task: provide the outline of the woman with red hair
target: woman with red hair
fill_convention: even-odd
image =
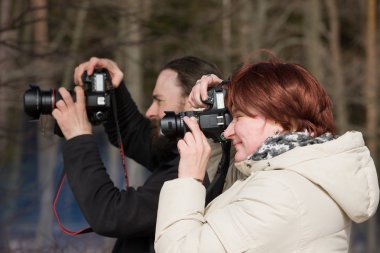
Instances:
[[[337,137],[333,116],[331,100],[317,80],[304,68],[296,64],[282,63],[273,59],[269,61],[243,65],[232,75],[228,89],[227,105],[234,119],[225,131],[224,136],[230,139],[236,151],[235,158],[235,165],[241,176],[231,187],[213,201],[205,209],[205,189],[201,182],[205,174],[210,148],[195,119],[189,118],[183,119],[191,130],[177,144],[181,156],[178,179],[166,182],[161,190],[157,220],[155,248],[157,252],[324,252],[348,252],[351,222],[363,222],[375,214],[379,200],[379,189],[375,165],[365,144],[361,132],[349,132]],[[189,97],[190,103],[195,107],[203,107],[202,100],[207,99],[207,87],[214,86],[223,81],[213,74],[200,78]]]

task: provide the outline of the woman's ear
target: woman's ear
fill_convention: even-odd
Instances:
[[[278,135],[284,131],[283,127],[278,123],[279,122],[274,121],[274,135]]]

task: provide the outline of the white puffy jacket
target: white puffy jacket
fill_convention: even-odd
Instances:
[[[363,222],[375,213],[379,200],[379,186],[374,164],[360,132],[349,132],[334,140],[321,144],[295,148],[271,159],[259,161],[246,160],[235,165],[248,178],[236,182],[225,192],[204,208],[205,188],[198,182],[192,179],[176,179],[165,183],[161,191],[156,229],[155,248],[157,253],[166,252],[240,252],[265,253],[278,252],[285,253],[348,252],[351,222]]]

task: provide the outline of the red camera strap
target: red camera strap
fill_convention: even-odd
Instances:
[[[56,206],[57,206],[58,199],[64,183],[66,176],[64,172],[63,172],[57,189],[52,206],[53,210],[55,216],[59,226],[62,232],[64,232],[64,233],[72,236],[75,235],[87,233],[93,231],[91,227],[84,228],[77,231],[72,231],[66,228],[62,223],[59,217]]]
[[[66,174],[63,172],[60,180],[58,186],[54,199],[52,207],[55,216],[59,226],[62,232],[71,236],[81,234],[92,232],[94,230],[90,227],[84,228],[77,231],[73,231],[66,228],[62,223],[60,219],[59,215],[57,211],[57,205],[59,197],[60,194],[64,183],[66,178]],[[124,170],[124,176],[126,184],[126,187],[129,187],[128,171],[127,169],[126,160],[124,154],[124,149],[122,144],[120,144],[120,154],[122,158],[122,162]]]

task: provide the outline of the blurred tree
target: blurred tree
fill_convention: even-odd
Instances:
[[[222,69],[224,73],[227,73],[231,71],[231,45],[232,33],[230,12],[231,8],[231,0],[223,0],[222,3],[222,9],[224,16],[222,23],[222,34],[223,56],[223,69]]]
[[[11,46],[17,39],[16,37],[17,35],[16,30],[12,29],[12,21],[14,17],[11,16],[12,10],[13,5],[11,0],[2,0],[1,3],[0,25],[1,25],[0,41],[1,45],[0,50],[0,103],[0,115],[4,115],[4,117],[0,117],[0,147],[1,163],[5,165],[6,158],[7,160],[6,153],[7,139],[5,138],[6,134],[6,128],[8,119],[5,116],[10,103],[9,96],[11,93],[11,87],[5,81],[4,76],[6,76],[7,71],[13,67],[11,66],[12,60],[12,55],[14,51]]]
[[[141,1],[125,0],[119,2],[120,14],[118,22],[118,40],[120,45],[115,53],[115,58],[124,74],[125,84],[130,92],[140,111],[140,112],[144,112],[144,107],[143,70],[143,43],[142,22],[146,17],[144,13],[145,8],[149,8],[149,1]],[[145,181],[146,175],[145,168],[128,158],[127,158],[129,182],[131,186],[139,186]],[[114,163],[111,168],[114,170],[122,171],[120,164],[120,156],[114,154]],[[121,174],[118,172],[114,171],[113,173]]]
[[[70,85],[72,83],[73,75],[74,68],[77,62],[78,56],[80,54],[78,51],[80,44],[82,41],[82,36],[84,32],[86,24],[86,19],[90,5],[91,0],[85,0],[81,2],[77,12],[75,24],[74,30],[73,28],[72,32],[72,36],[71,34],[72,41],[70,44],[68,51],[68,56],[64,68],[63,81],[63,85],[67,88],[71,88]]]
[[[38,221],[36,231],[36,239],[35,244],[37,248],[42,248],[53,244],[53,215],[51,211],[51,205],[53,198],[54,171],[57,159],[57,145],[51,138],[47,138],[46,133],[42,134],[38,134],[38,191],[40,194],[40,204],[38,216]],[[32,0],[32,4],[33,16],[35,21],[33,25],[34,51],[36,55],[36,65],[39,69],[48,71],[49,67],[49,63],[47,60],[46,55],[49,51],[48,24],[48,17],[47,0]],[[43,89],[51,87],[52,81],[46,76],[41,76],[40,83]],[[52,128],[53,121],[47,116],[42,116],[46,128]]]
[[[337,127],[339,133],[343,133],[349,128],[348,121],[346,95],[345,83],[343,73],[342,62],[341,57],[340,34],[339,11],[338,13],[337,2],[334,0],[325,0],[326,7],[328,16],[329,27],[328,36],[329,54],[331,57],[330,65],[331,63],[331,77],[332,75],[331,83],[333,84],[333,88],[332,95],[335,107],[335,120]]]
[[[323,83],[324,79],[324,71],[322,63],[322,56],[325,54],[321,39],[322,27],[321,6],[321,2],[318,0],[309,0],[304,3],[304,21],[303,25],[304,33],[304,46],[307,65],[310,71],[315,75],[317,79]]]
[[[367,7],[366,42],[366,75],[365,96],[367,108],[366,135],[367,144],[372,154],[377,154],[378,150],[378,143],[377,139],[378,133],[378,112],[377,108],[379,108],[378,97],[377,58],[378,57],[377,52],[376,34],[377,29],[376,24],[377,24],[376,9],[376,0],[367,0]],[[368,221],[368,253],[376,253],[378,249],[377,242],[377,228],[376,215]]]
[[[239,39],[239,53],[241,61],[245,62],[251,57],[253,53],[262,48],[263,34],[262,32],[267,24],[267,17],[268,1],[259,0],[257,1],[247,1],[245,5],[240,6],[239,10],[240,14],[237,23]]]
[[[253,38],[253,29],[251,28],[253,24],[252,19],[253,15],[252,14],[253,10],[252,1],[247,1],[245,8],[240,8],[240,13],[238,21],[238,25],[239,29],[238,28],[239,40],[239,50],[240,60],[244,62],[255,47],[251,46],[251,42],[256,40],[256,38]]]
[[[20,104],[15,104],[14,101],[18,101],[18,95],[15,91],[14,83],[7,81],[6,77],[11,70],[15,68],[15,59],[18,54],[17,47],[18,35],[17,31],[13,26],[14,19],[19,15],[20,5],[20,1],[1,0],[0,7],[0,175],[8,175],[7,180],[0,180],[1,186],[7,193],[4,198],[4,205],[7,207],[0,214],[0,222],[3,232],[0,241],[0,251],[8,252],[8,246],[9,236],[8,229],[10,221],[14,220],[17,206],[14,200],[18,196],[19,190],[18,182],[20,173],[21,156],[22,124],[20,124],[20,114],[17,112],[21,106]]]

